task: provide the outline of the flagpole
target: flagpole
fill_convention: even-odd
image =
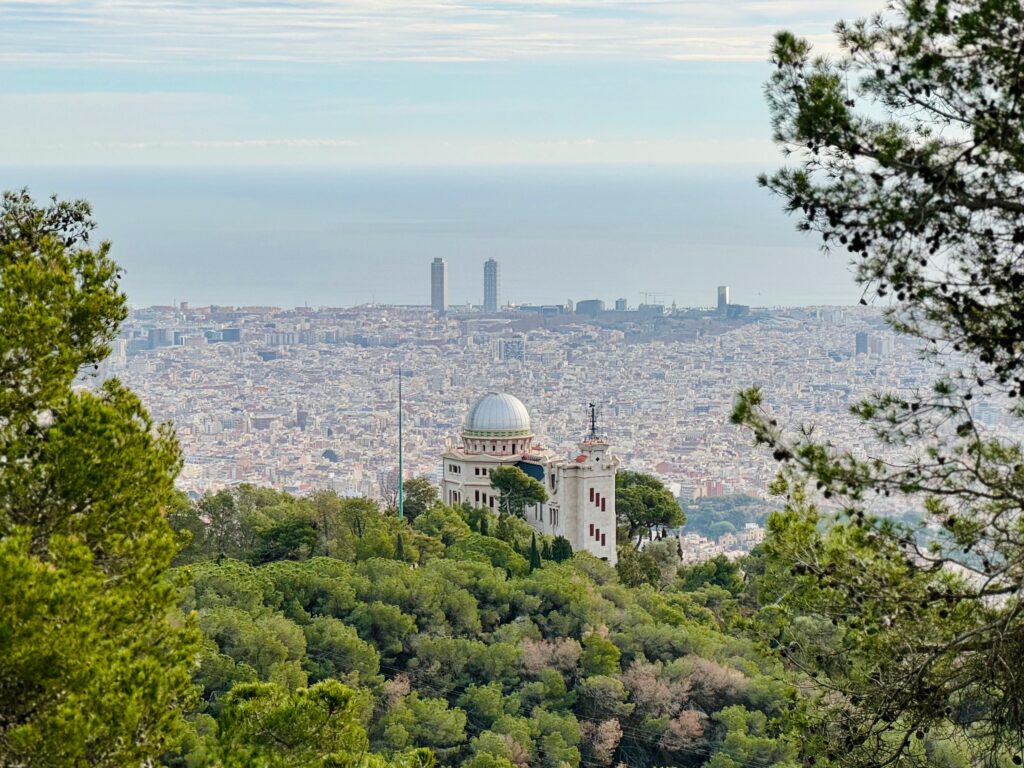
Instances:
[[[398,516],[400,520],[404,520],[404,488],[403,445],[403,418],[402,395],[402,369],[399,365],[398,374],[398,438],[399,442],[398,451],[399,455],[398,480]]]

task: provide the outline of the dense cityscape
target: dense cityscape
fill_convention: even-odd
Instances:
[[[587,403],[597,403],[600,427],[626,468],[653,473],[683,499],[734,494],[764,495],[776,464],[727,420],[738,389],[761,385],[780,420],[814,424],[858,452],[870,449],[870,436],[856,430],[847,408],[870,389],[907,392],[930,383],[935,372],[908,341],[894,336],[875,309],[844,307],[757,309],[731,303],[728,287],[718,288],[717,305],[707,309],[679,309],[648,301],[632,309],[623,298],[607,311],[600,300],[579,301],[573,306],[498,306],[498,263],[487,262],[482,306],[448,307],[445,266],[438,258],[431,266],[432,307],[368,305],[350,308],[154,307],[134,310],[100,376],[117,375],[139,392],[157,419],[173,422],[187,458],[178,484],[193,495],[242,483],[263,484],[301,494],[326,488],[348,495],[379,497],[397,473],[397,385],[399,368],[404,372],[405,474],[440,480],[440,454],[458,432],[470,404],[484,391],[511,391],[529,407],[539,442],[565,455],[572,452],[587,427]]]

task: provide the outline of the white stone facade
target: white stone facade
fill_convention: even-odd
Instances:
[[[499,494],[490,484],[489,472],[499,466],[516,466],[545,485],[549,499],[547,503],[526,509],[526,521],[542,534],[566,537],[575,551],[584,550],[613,564],[617,561],[616,550],[615,478],[619,462],[611,452],[608,443],[600,439],[587,439],[580,443],[580,454],[565,460],[534,444],[528,412],[518,399],[508,394],[489,393],[479,400],[470,411],[459,445],[451,447],[443,453],[442,501],[454,505],[465,503],[498,511]]]

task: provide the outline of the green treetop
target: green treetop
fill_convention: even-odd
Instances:
[[[438,491],[435,485],[429,478],[421,476],[407,480],[403,483],[404,501],[404,517],[411,522],[434,506],[438,501]]]
[[[490,473],[491,485],[494,489],[500,492],[499,507],[501,516],[513,516],[521,518],[525,518],[525,510],[528,505],[543,504],[548,500],[548,496],[542,483],[530,477],[518,467],[509,466],[495,467]]]
[[[71,389],[76,375],[98,366],[127,311],[107,242],[88,246],[94,226],[87,203],[52,202],[41,208],[25,193],[5,193],[0,201],[0,427],[0,675],[0,764],[46,766],[122,766],[153,761],[177,740],[183,707],[192,697],[189,665],[196,648],[191,623],[175,611],[176,591],[164,576],[178,543],[164,516],[174,499],[173,483],[180,464],[180,451],[169,426],[155,427],[138,399],[114,379],[91,392]]]
[[[660,526],[677,526],[685,523],[685,516],[677,501],[663,483],[651,475],[632,471],[619,471],[616,476],[616,511],[619,527],[625,531],[627,538],[638,550],[643,538],[653,538],[653,528]]]
[[[877,393],[852,408],[878,439],[874,457],[839,451],[807,429],[791,433],[776,423],[758,390],[743,392],[732,417],[772,451],[784,470],[777,489],[788,496],[788,510],[772,519],[761,595],[773,608],[774,631],[795,667],[812,672],[827,694],[807,730],[806,752],[857,766],[924,764],[930,739],[941,735],[961,743],[975,765],[1020,761],[1024,728],[1024,676],[1019,671],[1024,625],[1020,594],[1024,578],[1024,457],[1019,442],[994,439],[975,419],[979,399],[1018,426],[1024,387],[1024,148],[1024,5],[1018,0],[899,0],[873,19],[837,25],[838,55],[814,58],[807,41],[780,32],[771,55],[776,70],[766,88],[777,142],[794,162],[762,180],[799,219],[799,229],[819,233],[825,248],[849,252],[865,302],[880,297],[892,327],[910,335],[945,372],[930,390],[907,394]],[[874,497],[905,497],[906,507],[921,509],[920,523],[899,523],[872,513]],[[816,491],[840,512],[823,520]]]
[[[390,761],[370,753],[367,735],[362,721],[368,708],[367,697],[333,680],[327,680],[310,687],[291,692],[270,683],[252,683],[236,685],[227,695],[216,729],[197,752],[205,764],[220,768],[367,768],[432,768],[437,762],[427,749],[410,750]]]

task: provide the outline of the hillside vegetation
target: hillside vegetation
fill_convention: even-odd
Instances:
[[[434,504],[407,523],[379,509],[373,502],[321,493],[305,499],[245,486],[189,504],[181,499],[171,521],[189,543],[177,571],[191,583],[181,606],[195,615],[205,638],[194,679],[201,698],[188,719],[192,731],[179,755],[167,761],[176,765],[336,765],[339,744],[346,744],[345,760],[503,768],[511,766],[708,765],[718,768],[791,764],[795,746],[779,731],[779,718],[795,698],[777,663],[759,653],[751,642],[726,635],[723,629],[737,608],[734,593],[709,581],[696,584],[684,574],[665,586],[624,587],[615,569],[583,552],[530,568],[530,548],[551,555],[557,548],[518,520]],[[486,532],[500,528],[502,539]]]

